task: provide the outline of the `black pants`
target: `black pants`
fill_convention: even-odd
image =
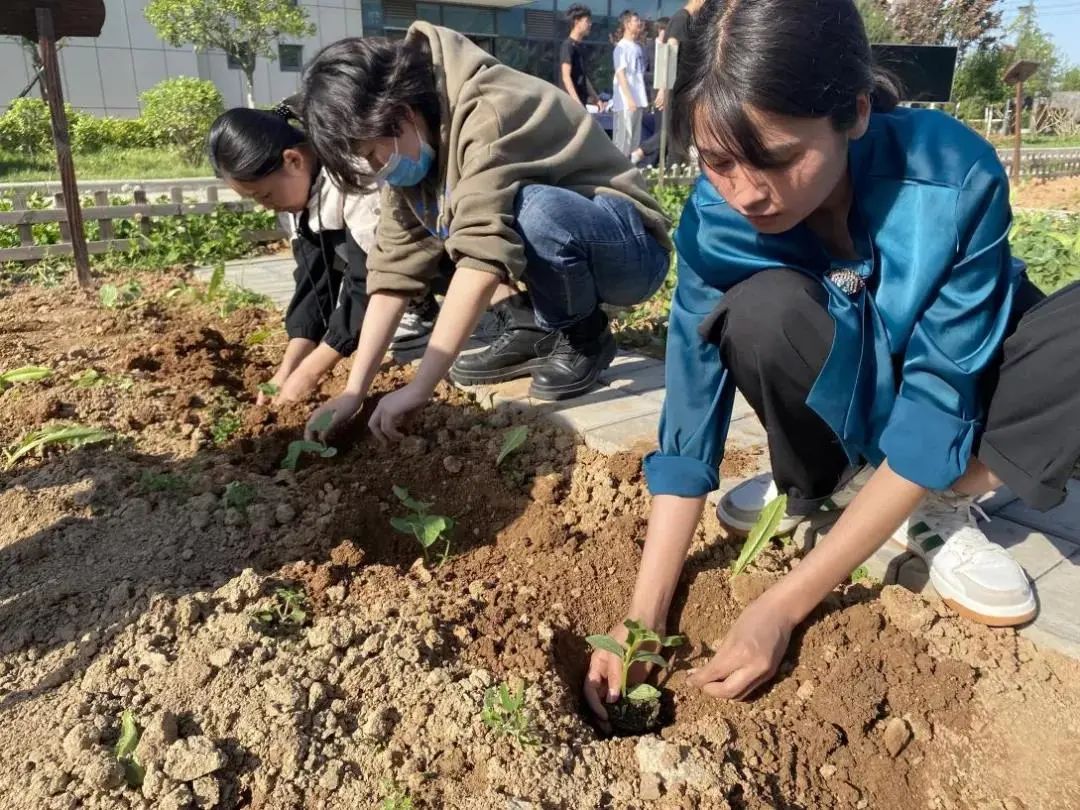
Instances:
[[[788,494],[790,513],[808,513],[843,484],[852,471],[836,435],[805,402],[828,356],[836,327],[827,309],[828,294],[820,283],[798,272],[780,269],[758,273],[732,288],[706,323],[709,339],[719,345],[726,366],[766,429],[774,477],[780,491]],[[1080,455],[1080,282],[1045,298],[1026,278],[1017,294],[1012,325],[999,357],[983,375],[987,419],[974,454],[1023,501],[1037,509],[1048,510],[1064,500],[1066,483]]]

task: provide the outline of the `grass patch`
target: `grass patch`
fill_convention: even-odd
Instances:
[[[213,176],[213,171],[205,159],[193,166],[185,162],[174,148],[106,148],[96,152],[74,155],[75,169],[81,183],[96,180],[119,180],[123,179],[146,180]],[[27,182],[60,181],[55,155],[52,151],[31,156],[0,149],[0,182]]]

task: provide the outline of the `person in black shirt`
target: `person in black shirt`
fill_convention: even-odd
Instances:
[[[582,42],[591,30],[592,20],[592,12],[586,5],[574,4],[565,13],[570,26],[569,37],[561,44],[557,82],[567,93],[576,98],[584,105],[588,103],[594,104],[602,109],[602,104],[586,73],[586,54]]]

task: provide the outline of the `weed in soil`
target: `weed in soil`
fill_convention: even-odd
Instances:
[[[528,426],[517,426],[507,431],[499,453],[496,460],[496,466],[500,466],[507,457],[523,445],[527,438],[528,434]]]
[[[296,588],[277,588],[274,592],[270,606],[254,612],[253,617],[259,630],[268,635],[283,635],[295,632],[309,622],[309,616],[307,610],[307,597],[303,590]]]
[[[231,481],[226,486],[223,495],[223,503],[226,508],[231,508],[246,514],[247,508],[254,500],[256,495],[256,491],[254,487],[239,481]]]
[[[5,469],[10,469],[22,458],[39,449],[44,450],[49,447],[60,446],[75,448],[90,444],[103,442],[113,439],[112,434],[101,429],[78,425],[55,425],[49,427],[29,432],[14,446],[4,451],[5,461]]]
[[[635,736],[647,733],[656,728],[660,720],[660,690],[650,684],[643,682],[628,688],[628,677],[630,669],[636,664],[652,664],[666,669],[670,663],[654,650],[683,645],[685,639],[678,635],[663,637],[636,621],[627,619],[624,624],[628,632],[626,645],[607,635],[591,635],[585,639],[593,648],[611,653],[621,660],[620,700],[607,708],[613,732],[619,736]],[[653,649],[643,649],[648,643],[658,645]]]
[[[445,563],[451,548],[449,533],[454,528],[454,521],[447,516],[429,514],[429,510],[435,503],[414,500],[407,489],[394,484],[393,493],[412,513],[404,517],[393,517],[390,522],[394,529],[402,533],[415,538],[422,548],[425,562],[430,562],[430,550],[438,541],[443,540],[444,546],[438,565]]]
[[[525,707],[526,700],[524,683],[519,682],[517,688],[513,690],[505,683],[489,687],[485,694],[481,717],[486,726],[501,735],[510,737],[523,747],[537,746],[541,743],[535,734],[532,717]]]
[[[16,384],[43,380],[51,376],[53,371],[50,368],[38,366],[24,366],[0,374],[0,392],[4,391]]]
[[[114,749],[114,755],[124,768],[125,780],[129,787],[136,788],[142,786],[145,776],[145,769],[139,760],[135,752],[139,742],[140,735],[134,714],[130,709],[126,709],[121,716],[121,733]]]
[[[142,296],[142,287],[135,280],[119,286],[108,284],[102,285],[99,291],[99,300],[102,306],[108,309],[121,309],[134,303]]]

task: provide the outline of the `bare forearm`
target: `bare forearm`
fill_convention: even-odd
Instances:
[[[357,349],[355,353],[346,388],[346,392],[365,396],[376,374],[393,338],[396,329],[408,305],[408,300],[404,297],[375,292],[370,298],[361,328]]]
[[[893,472],[886,462],[877,470],[824,539],[802,560],[798,566],[774,587],[772,597],[782,604],[794,623],[801,621],[819,604],[832,589],[877,550],[913,512],[925,495],[926,490]]]
[[[476,326],[499,284],[499,277],[489,272],[460,267],[454,273],[414,383],[430,394],[447,373]]]
[[[616,73],[617,80],[625,102],[628,105],[634,104],[634,99],[626,75],[625,70],[621,69]]]
[[[660,626],[664,624],[690,545],[700,519],[705,500],[704,496],[696,498],[688,498],[671,495],[657,495],[653,499],[644,548],[630,609],[631,616],[651,626]]]
[[[304,357],[296,370],[301,373],[309,375],[314,379],[319,379],[331,370],[344,356],[325,343],[320,343]]]
[[[286,376],[292,373],[317,347],[316,342],[305,338],[291,338],[288,343],[280,365],[280,370]]]

